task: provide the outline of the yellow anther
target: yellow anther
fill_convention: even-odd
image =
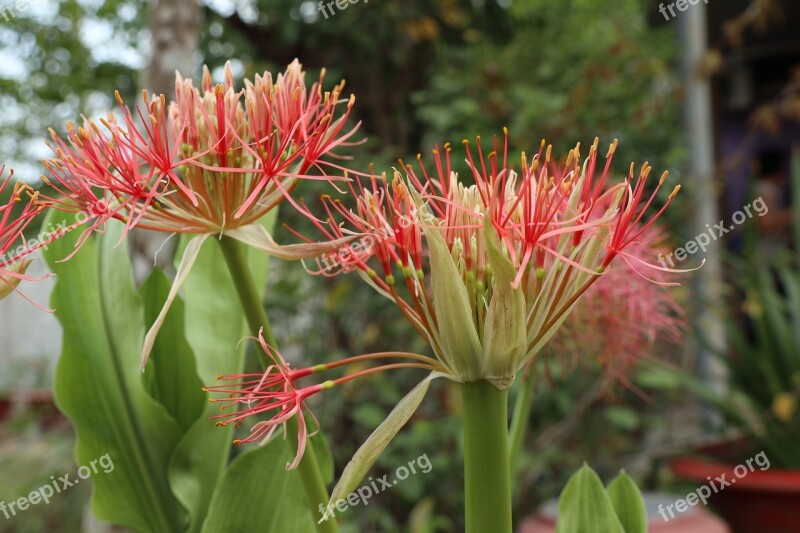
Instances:
[[[617,148],[618,144],[618,139],[615,139],[611,144],[607,153],[606,158],[608,158],[612,156],[615,152]]]

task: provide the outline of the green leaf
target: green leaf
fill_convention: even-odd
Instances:
[[[438,336],[436,340],[441,348],[441,355],[449,364],[450,368],[456,369],[466,381],[481,379],[483,349],[473,319],[473,314],[466,287],[449,251],[446,243],[436,227],[423,226],[429,248],[430,258],[431,281],[434,301],[435,316],[439,318],[437,325]]]
[[[634,380],[637,385],[644,387],[669,391],[686,390],[711,403],[722,412],[736,420],[745,421],[747,412],[752,408],[751,401],[739,391],[734,390],[728,391],[722,394],[708,387],[706,383],[694,375],[684,370],[654,363],[650,368],[642,369],[635,375]]]
[[[429,496],[424,498],[415,504],[408,519],[410,533],[434,533],[440,529],[436,527],[436,502],[434,498]]]
[[[21,278],[10,275],[0,275],[0,300],[4,299],[7,296],[12,293],[21,282]],[[12,272],[20,275],[24,275],[32,260],[25,259],[5,269],[6,272]]]
[[[212,499],[207,519],[202,529],[202,533],[253,532],[264,533],[315,532],[315,525],[308,512],[305,493],[299,478],[294,471],[286,471],[285,466],[291,459],[291,454],[285,440],[273,439],[265,445],[248,451],[237,458],[226,472]]]
[[[212,237],[199,251],[194,264],[183,285],[183,301],[185,309],[184,325],[187,340],[195,354],[197,374],[204,385],[212,384],[219,375],[241,373],[244,363],[244,355],[247,344],[239,342],[249,334],[234,285],[219,246]],[[189,511],[190,517],[189,533],[197,533],[203,526],[215,488],[228,463],[233,437],[233,427],[216,427],[210,417],[219,413],[217,405],[206,403],[205,410],[180,442],[171,462],[169,476],[172,490]],[[250,266],[257,284],[263,287],[266,283],[269,256],[258,250],[248,250]],[[262,222],[268,227],[274,226],[277,210],[273,210]],[[186,236],[182,240],[178,251],[181,255],[192,237]]]
[[[326,485],[333,481],[335,474],[335,466],[330,446],[326,437],[320,431],[308,439],[315,452],[323,479]]]
[[[559,500],[556,533],[625,533],[623,528],[616,514],[610,498],[598,476],[588,465],[584,464],[581,469],[572,476],[561,494]]]
[[[142,369],[146,366],[149,357],[160,330],[165,320],[171,306],[176,298],[186,279],[189,275],[201,248],[209,235],[198,235],[191,238],[182,254],[175,279],[172,283],[166,300],[155,320],[150,327],[145,337],[144,345],[142,349],[141,358]]]
[[[647,533],[648,529],[648,520],[646,508],[641,493],[635,483],[623,469],[618,476],[608,485],[607,491],[617,516],[624,529],[625,533]]]
[[[484,224],[484,231],[489,263],[492,269],[494,280],[493,294],[486,315],[483,338],[484,355],[483,353],[484,376],[498,387],[506,388],[510,386],[514,376],[519,367],[527,349],[527,334],[526,305],[523,291],[516,289],[512,286],[516,273],[514,266],[501,250],[501,243],[488,215]]]
[[[344,498],[358,487],[372,466],[391,441],[416,411],[424,398],[431,381],[441,375],[437,373],[432,373],[421,382],[399,402],[383,422],[368,438],[348,463],[332,493],[329,504],[334,504],[340,499]]]
[[[614,405],[607,408],[603,415],[606,420],[615,426],[623,430],[632,431],[640,427],[641,423],[640,415],[632,407],[623,405]]]
[[[107,232],[97,240],[89,239],[78,253],[67,262],[57,262],[73,252],[78,232],[71,233],[51,244],[44,257],[59,278],[51,300],[64,331],[62,354],[57,365],[54,388],[55,398],[60,410],[70,418],[77,435],[76,453],[79,464],[86,464],[107,454],[114,464],[113,472],[93,476],[92,508],[98,519],[143,532],[174,532],[184,529],[186,513],[169,489],[167,467],[170,456],[181,435],[180,425],[147,393],[138,359],[144,335],[143,305],[135,289],[125,242],[119,243],[124,227],[117,222],[109,222]]]
[[[787,268],[779,270],[781,283],[785,290],[788,310],[788,315],[787,319],[792,330],[793,336],[786,347],[795,347],[800,346],[800,279],[795,272]],[[794,358],[793,373],[800,372],[800,358]],[[800,221],[800,215],[797,220]]]
[[[270,234],[271,228],[267,228],[262,224],[254,223],[249,225],[234,229],[225,231],[225,235],[235,239],[253,248],[263,251],[272,256],[288,261],[293,261],[307,259],[315,259],[332,252],[336,252],[362,236],[358,234],[350,235],[335,240],[313,243],[305,243],[289,245],[280,245],[275,242]]]
[[[186,339],[184,324],[184,306],[182,301],[176,300],[166,317],[163,326],[165,333],[156,338],[151,357],[145,370],[145,378],[150,394],[163,405],[184,431],[188,430],[202,414],[207,404],[207,395],[202,392],[203,384],[197,374],[194,354]],[[142,286],[140,292],[144,301],[146,323],[153,323],[164,305],[171,286],[170,280],[159,270],[154,270]]]

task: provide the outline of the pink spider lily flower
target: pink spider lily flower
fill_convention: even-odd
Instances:
[[[308,91],[301,65],[296,61],[273,83],[270,72],[256,77],[255,84],[246,79],[244,90],[235,89],[230,64],[226,65],[224,84],[213,86],[208,68],[204,68],[202,91],[178,74],[176,82],[176,101],[168,105],[163,95],[150,99],[145,91],[143,105],[130,110],[117,93],[121,118],[111,114],[98,124],[84,119],[82,128],[69,123],[66,141],[52,132],[54,157],[44,161],[62,197],[50,199],[53,207],[99,215],[95,227],[112,217],[124,221],[127,226],[171,233],[229,233],[251,226],[284,199],[296,205],[290,194],[301,179],[344,180],[327,175],[313,176],[310,171],[344,167],[326,160],[339,147],[346,146],[359,127],[344,129],[355,99],[341,100],[342,83],[329,92],[322,92],[323,75]]]
[[[285,435],[286,423],[296,415],[298,421],[298,446],[294,460],[286,466],[291,470],[298,466],[307,445],[307,439],[311,436],[306,421],[306,415],[310,415],[314,421],[314,427],[319,427],[318,421],[306,404],[306,400],[312,396],[358,378],[379,372],[402,368],[420,368],[432,371],[440,369],[436,361],[430,358],[414,354],[394,353],[383,353],[364,355],[302,369],[292,369],[279,353],[268,346],[260,333],[258,340],[264,352],[271,362],[263,373],[219,376],[219,380],[231,383],[223,385],[206,387],[203,391],[227,396],[222,398],[210,398],[211,402],[222,403],[221,414],[214,417],[220,427],[233,424],[237,427],[246,420],[265,414],[271,415],[269,419],[255,422],[246,438],[234,441],[236,445],[257,442],[263,445],[272,437],[277,429],[283,426]],[[408,362],[387,364],[358,371],[340,378],[303,386],[296,383],[301,379],[346,366],[363,362],[382,360],[388,358],[405,358]]]
[[[452,171],[449,145],[434,150],[434,171],[431,175],[419,159],[419,172],[401,162],[403,173],[396,171],[391,182],[374,175],[367,185],[349,184],[357,205],[351,209],[338,200],[324,198],[330,221],[314,223],[328,238],[338,239],[356,232],[365,236],[334,254],[318,259],[318,274],[355,271],[378,292],[392,300],[432,348],[440,367],[403,399],[346,468],[331,501],[353,490],[370,464],[422,401],[430,380],[440,376],[461,383],[485,380],[502,389],[509,388],[519,370],[532,361],[568,318],[580,299],[596,282],[615,268],[614,258],[623,257],[625,266],[636,261],[627,250],[638,242],[677,194],[679,186],[671,192],[664,208],[652,215],[647,212],[668,174],[662,176],[650,197],[643,194],[652,168],[645,163],[636,179],[633,172],[621,183],[608,185],[616,141],[610,146],[602,172],[597,171],[598,141],[594,142],[582,164],[578,144],[561,164],[551,158],[552,147],[544,143],[530,160],[523,152],[516,170],[508,164],[507,136],[501,147],[495,138],[491,152],[485,154],[478,139],[477,158],[465,140],[468,178],[463,180]]]
[[[544,143],[530,163],[523,153],[519,175],[507,165],[507,140],[500,159],[497,146],[486,156],[479,145],[477,160],[467,144],[467,160],[474,185],[467,185],[451,172],[450,147],[435,151],[435,178],[420,164],[420,173],[405,165],[405,180],[398,172],[390,184],[374,176],[369,186],[353,192],[357,197],[356,210],[349,210],[339,201],[327,200],[330,219],[339,218],[365,235],[357,253],[340,254],[320,260],[320,273],[329,272],[331,263],[342,271],[357,270],[376,290],[395,301],[403,313],[429,343],[454,380],[464,382],[486,379],[501,387],[509,387],[517,370],[537,354],[563,323],[581,296],[608,270],[614,258],[622,253],[625,261],[634,261],[626,252],[663,211],[643,218],[667,174],[644,203],[642,192],[651,167],[645,164],[634,186],[632,175],[623,183],[605,188],[616,143],[609,148],[605,169],[596,180],[597,140],[591,147],[587,160],[580,166],[580,147],[571,150],[564,164],[557,167]],[[344,227],[332,223],[318,225],[331,239],[346,236]],[[666,204],[671,202],[680,187],[675,187]]]
[[[236,90],[230,65],[226,65],[223,84],[213,85],[209,70],[205,67],[200,88],[178,74],[176,81],[176,101],[168,104],[164,95],[150,99],[145,91],[142,105],[130,110],[118,95],[119,113],[100,120],[100,125],[85,119],[81,128],[69,123],[66,140],[51,132],[54,157],[44,161],[52,179],[42,178],[59,192],[62,197],[42,199],[50,208],[82,214],[87,226],[77,246],[111,219],[121,220],[128,229],[135,227],[159,232],[197,234],[186,248],[173,288],[162,311],[146,338],[141,360],[144,368],[156,335],[172,303],[208,235],[227,236],[286,260],[310,258],[340,246],[345,242],[279,246],[258,221],[284,200],[303,210],[290,194],[301,180],[347,181],[347,177],[333,177],[325,173],[325,168],[342,169],[335,150],[348,146],[359,125],[348,129],[347,123],[355,98],[342,99],[343,82],[327,92],[322,89],[325,74],[308,90],[301,64],[296,60],[274,82],[270,72],[244,83],[244,88]]]
[[[628,387],[634,386],[627,379],[629,368],[641,360],[652,356],[652,350],[657,342],[676,343],[685,329],[685,314],[678,301],[680,297],[666,272],[652,268],[646,279],[634,266],[649,262],[667,249],[664,230],[659,226],[654,224],[626,249],[626,253],[636,259],[608,270],[584,295],[566,321],[543,351],[547,356],[558,357],[574,367],[590,358],[600,364],[609,384],[616,382]],[[598,313],[597,309],[605,309],[604,313]]]
[[[28,257],[33,253],[42,248],[62,233],[55,232],[42,242],[27,242],[23,233],[37,215],[41,213],[44,207],[38,200],[38,193],[23,181],[14,181],[13,190],[9,199],[4,205],[0,205],[0,299],[4,298],[16,290],[21,281],[33,281],[37,279],[25,274],[31,262]],[[3,178],[5,166],[0,168],[0,195],[7,189],[14,179],[13,169]],[[14,214],[13,209],[21,202],[26,202],[20,213]]]

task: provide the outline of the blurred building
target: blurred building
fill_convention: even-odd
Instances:
[[[754,2],[750,0],[710,0],[707,4],[708,11],[709,45],[721,51],[725,67],[721,73],[713,78],[714,118],[716,145],[716,158],[720,165],[719,169],[725,181],[723,214],[727,216],[748,203],[756,171],[753,164],[764,150],[783,152],[789,157],[794,149],[794,173],[799,173],[797,152],[800,142],[800,74],[796,73],[800,66],[800,3],[796,0],[774,0]]]

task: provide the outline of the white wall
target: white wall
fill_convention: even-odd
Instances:
[[[60,325],[54,315],[44,312],[27,301],[17,293],[13,293],[0,303],[0,390],[47,386],[51,383],[53,369],[60,350],[62,333]],[[50,309],[50,295],[56,280],[52,278],[37,282],[23,282],[19,288],[29,298],[46,309]],[[46,275],[47,269],[41,257],[37,257],[27,273],[37,278]]]

